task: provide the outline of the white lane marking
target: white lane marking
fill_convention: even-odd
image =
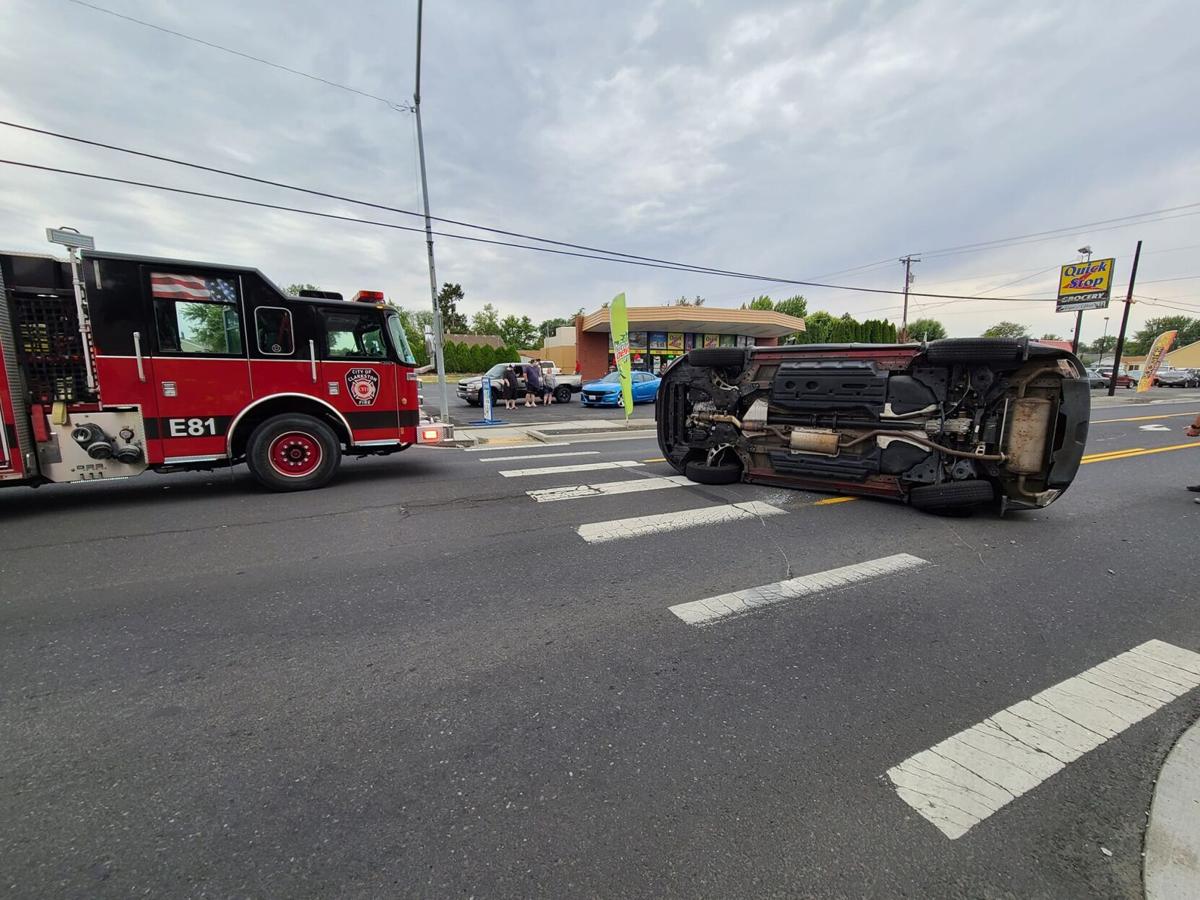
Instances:
[[[533,448],[550,447],[560,447],[571,446],[571,442],[548,442],[544,443],[533,441],[525,441],[509,446],[501,446],[484,444],[476,447],[461,448],[463,452],[497,452],[517,450],[525,450]]]
[[[951,839],[959,838],[968,830],[1069,764],[1200,684],[1200,654],[1153,639],[1013,705],[930,748],[912,756],[886,772],[902,799]]]
[[[601,462],[508,470],[502,470],[498,473],[504,477],[521,477],[616,469],[639,467],[643,466],[641,462],[630,460],[623,460],[619,461]]]
[[[507,462],[534,459],[542,459],[572,457],[576,457],[588,455],[599,455],[600,451],[591,450],[593,451],[579,451],[524,455],[503,457],[481,457],[476,461],[483,462],[491,462],[498,461]]]
[[[677,512],[628,518],[584,524],[576,529],[578,534],[591,544],[637,537],[684,528],[750,519],[762,516],[785,514],[785,510],[757,501],[752,501],[734,504],[706,507]]]
[[[630,480],[586,485],[573,485],[554,488],[526,491],[527,495],[536,502],[549,502],[647,491],[687,486],[692,483],[684,476],[668,476],[664,477],[640,478]]]
[[[832,590],[868,580],[917,568],[927,564],[925,559],[902,553],[769,584],[668,607],[670,611],[687,624],[703,626],[718,620],[742,615],[766,606]]]
[[[1140,426],[1140,430],[1146,431],[1163,432],[1171,431],[1172,429],[1167,426],[1159,424],[1152,424]]]

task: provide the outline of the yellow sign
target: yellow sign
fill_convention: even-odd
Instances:
[[[628,329],[627,311],[625,294],[621,293],[614,298],[610,305],[610,324],[614,353],[614,361],[617,369],[622,395],[622,402],[627,422],[633,411],[630,348],[630,335]]]
[[[1090,309],[1104,308],[1108,306],[1112,284],[1112,276],[1115,265],[1115,258],[1108,258],[1062,265],[1060,272],[1060,283],[1058,293],[1057,312],[1072,312]]]
[[[1173,330],[1160,334],[1153,343],[1145,360],[1137,388],[1137,392],[1146,392],[1152,387],[1155,376],[1166,354],[1177,335],[1177,331]]]

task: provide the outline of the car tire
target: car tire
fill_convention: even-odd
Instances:
[[[687,353],[687,360],[689,364],[698,367],[718,368],[732,370],[740,372],[745,366],[746,360],[745,350],[730,348],[701,348],[692,350]]]
[[[315,417],[301,414],[282,414],[270,418],[258,425],[252,433],[247,445],[246,461],[251,472],[260,484],[272,491],[287,492],[316,489],[325,486],[336,472],[341,458],[340,442],[330,427]]]
[[[978,362],[1014,362],[1024,357],[1027,341],[1023,339],[1007,338],[964,338],[935,340],[926,345],[925,355],[930,363]]]
[[[735,483],[741,480],[742,468],[739,463],[724,463],[711,466],[701,462],[690,462],[685,467],[684,473],[686,478],[697,483],[711,485],[722,485]]]
[[[926,485],[912,488],[909,492],[909,502],[913,507],[935,513],[964,510],[986,504],[994,500],[995,494],[993,485],[988,481],[977,479]]]
[[[568,385],[555,387],[553,394],[555,402],[562,403],[570,403],[572,391]]]

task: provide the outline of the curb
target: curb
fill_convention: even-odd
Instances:
[[[1200,720],[1196,720],[1183,734],[1169,753],[1158,776],[1146,830],[1143,881],[1147,900],[1173,900],[1185,897],[1200,897]]]

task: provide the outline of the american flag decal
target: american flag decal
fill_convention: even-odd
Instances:
[[[169,273],[151,273],[152,297],[159,299],[189,301],[216,301],[232,303],[236,301],[236,291],[231,280],[223,278],[207,278],[200,276]]]

